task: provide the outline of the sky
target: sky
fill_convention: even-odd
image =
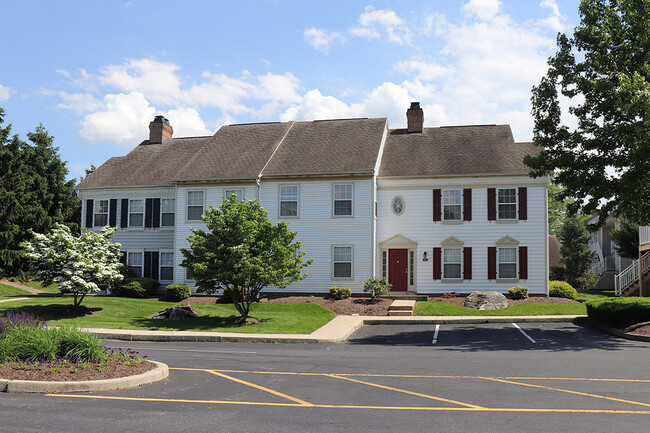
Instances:
[[[300,1],[278,0],[203,1],[131,0],[94,2],[69,0],[63,2],[23,0],[2,5],[3,38],[0,74],[0,105],[5,111],[4,121],[23,139],[41,123],[50,132],[70,170],[69,177],[80,177],[91,164],[98,166],[113,156],[123,156],[148,136],[148,123],[160,113],[169,119],[176,137],[212,135],[223,124],[360,117],[387,117],[390,128],[406,127],[405,111],[413,100],[422,103],[426,126],[481,124],[510,124],[516,141],[531,141],[533,125],[530,109],[531,88],[539,83],[547,69],[547,58],[555,53],[557,32],[570,33],[579,22],[578,0],[468,0]]]

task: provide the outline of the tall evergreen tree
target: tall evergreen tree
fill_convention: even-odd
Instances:
[[[591,273],[591,269],[595,256],[595,252],[589,249],[588,245],[590,236],[581,217],[577,215],[572,215],[566,218],[559,237],[561,248],[562,257],[561,261],[564,266],[561,273],[563,279],[576,289],[581,290],[590,289],[597,281],[596,277]]]
[[[81,204],[74,191],[75,180],[66,181],[68,170],[58,154],[58,148],[53,145],[53,139],[41,125],[33,132],[28,134],[30,144],[11,134],[11,125],[3,127],[4,111],[0,108],[0,275],[25,277],[26,264],[20,244],[31,237],[30,230],[41,233],[47,233],[57,222],[66,224],[75,232],[79,232]]]
[[[620,223],[619,227],[615,228],[609,233],[616,243],[615,248],[617,253],[622,257],[634,259],[638,257],[639,249],[639,226],[624,220]]]

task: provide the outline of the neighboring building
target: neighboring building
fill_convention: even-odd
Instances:
[[[639,226],[639,259],[634,260],[629,266],[621,271],[615,278],[615,293],[619,296],[628,296],[632,295],[647,296],[650,292],[650,258],[650,226]],[[642,262],[639,266],[639,260]]]
[[[591,272],[601,276],[594,288],[596,290],[615,290],[615,279],[617,275],[631,265],[634,260],[621,257],[616,250],[616,243],[609,233],[620,225],[618,220],[609,216],[604,225],[594,231],[590,231],[591,235],[589,243],[589,248],[596,253]],[[596,214],[585,222],[589,225],[594,225],[598,223],[599,216]]]
[[[307,257],[315,259],[305,280],[293,284],[283,292],[325,293],[331,285],[348,286],[355,292],[361,292],[366,278],[385,275],[393,285],[393,292],[434,293],[492,290],[503,292],[515,284],[528,285],[531,295],[548,293],[547,179],[530,179],[522,157],[536,152],[531,143],[515,143],[509,125],[491,125],[423,128],[423,111],[415,102],[407,112],[407,129],[388,129],[386,118],[283,122],[222,126],[212,137],[172,138],[173,129],[161,115],[150,124],[150,137],[125,156],[111,158],[76,187],[83,202],[83,226],[96,230],[106,224],[120,226],[114,239],[122,244],[128,266],[139,274],[159,279],[162,284],[194,282],[180,265],[190,229],[204,227],[200,217],[208,206],[219,206],[223,197],[233,193],[244,199],[258,199],[274,223],[284,219],[297,234]]]

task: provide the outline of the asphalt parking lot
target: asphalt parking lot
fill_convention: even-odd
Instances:
[[[171,366],[169,379],[138,389],[105,392],[52,395],[0,395],[0,399],[6,431],[67,431],[71,430],[104,431],[95,427],[109,422],[114,431],[175,431],[190,428],[194,431],[463,431],[645,431],[650,420],[650,376],[647,366],[650,344],[613,338],[583,325],[565,324],[513,324],[440,325],[436,336],[436,325],[400,326],[367,326],[358,331],[347,344],[133,343],[128,346]],[[124,347],[124,342],[107,342],[111,346]]]

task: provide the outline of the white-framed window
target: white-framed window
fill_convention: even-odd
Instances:
[[[498,247],[497,262],[498,264],[497,269],[498,273],[497,278],[502,279],[517,279],[517,267],[518,265],[517,260],[518,256],[516,247]]]
[[[497,191],[497,218],[501,220],[512,220],[517,218],[517,190],[514,188],[498,188]]]
[[[394,214],[399,216],[400,215],[404,212],[405,208],[405,203],[404,199],[400,196],[397,196],[393,198],[391,206],[392,210]]]
[[[451,189],[449,190],[443,190],[442,194],[443,216],[443,220],[448,221],[460,221],[462,218],[462,189]]]
[[[175,224],[175,199],[161,199],[161,227],[173,227]]]
[[[385,250],[383,251],[382,252],[382,276],[383,278],[387,278],[387,253],[389,253]]]
[[[353,184],[333,184],[333,216],[353,216]]]
[[[129,227],[144,227],[144,199],[130,199],[129,202]]]
[[[333,278],[352,278],[353,272],[352,273],[353,261],[353,246],[332,246],[333,256]]]
[[[127,252],[127,265],[130,271],[137,276],[143,276],[143,252]]]
[[[299,189],[298,185],[280,185],[279,190],[280,199],[279,208],[279,217],[298,217],[299,213]]]
[[[240,202],[242,201],[244,197],[243,190],[241,189],[225,189],[223,198],[227,199],[231,196],[230,195],[234,194],[237,196],[237,200]]]
[[[462,279],[462,248],[443,248],[443,279]]]
[[[174,256],[173,252],[160,252],[159,260],[159,264],[160,268],[159,271],[159,279],[162,281],[173,281]]]
[[[108,224],[109,208],[109,200],[95,200],[94,209],[94,222],[93,227],[103,227]]]
[[[185,279],[191,281],[195,281],[195,279],[190,268],[185,268]]]
[[[200,221],[204,211],[204,191],[188,191],[187,196],[187,221]]]

